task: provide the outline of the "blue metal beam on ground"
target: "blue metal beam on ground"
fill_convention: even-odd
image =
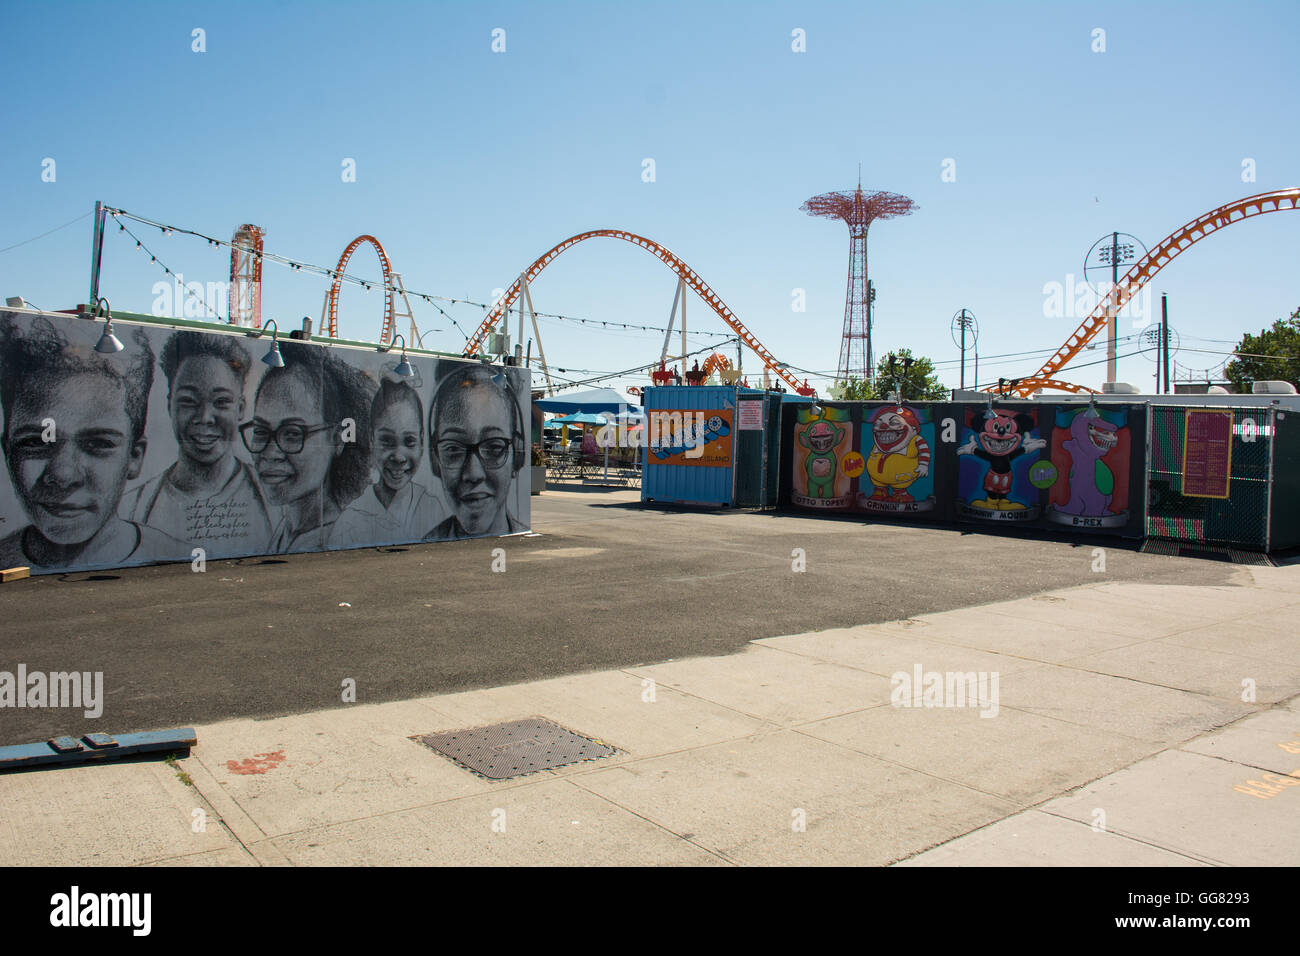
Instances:
[[[79,739],[63,736],[39,743],[0,747],[0,772],[49,764],[72,764],[115,759],[148,753],[186,752],[198,742],[193,727],[170,730],[114,735],[97,733],[84,735]]]

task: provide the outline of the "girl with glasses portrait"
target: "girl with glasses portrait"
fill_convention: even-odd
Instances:
[[[268,503],[282,507],[282,517],[271,537],[268,553],[324,549],[334,525],[348,504],[365,491],[369,478],[370,440],[369,414],[374,388],[361,372],[325,353],[323,347],[285,342],[279,347],[285,364],[266,373],[257,390],[254,418],[239,428],[243,442],[252,455],[258,479]]]
[[[481,365],[469,365],[456,369],[444,377],[435,394],[430,411],[430,461],[433,472],[442,482],[452,513],[423,536],[425,540],[442,540],[505,534],[528,530],[525,525],[508,512],[508,502],[526,455],[522,414],[504,371]]]

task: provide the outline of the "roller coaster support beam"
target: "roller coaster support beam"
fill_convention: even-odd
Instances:
[[[547,397],[555,395],[545,355],[541,336],[532,302],[529,283],[525,275],[521,274],[518,282],[521,290],[520,319],[521,330],[523,323],[523,312],[525,304],[531,318],[531,322],[539,353],[539,359],[546,381]]]
[[[684,283],[679,276],[676,287],[666,331],[665,338],[661,354],[661,364],[666,365],[669,347],[674,326],[679,302],[683,296]]]
[[[682,346],[681,357],[681,370],[684,378],[686,369],[685,363],[689,350],[687,342],[686,321],[686,315],[687,297],[685,289],[685,280],[679,277],[679,289],[681,293],[680,315],[681,323],[681,342]]]
[[[412,308],[400,273],[393,272],[392,277],[392,289],[401,300],[405,311],[398,311],[395,300],[391,330],[395,332],[397,318],[402,317],[408,318],[410,331],[408,341],[419,343],[419,347],[423,348],[422,337],[418,331]]]

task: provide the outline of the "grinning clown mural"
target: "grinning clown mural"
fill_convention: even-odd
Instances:
[[[858,507],[871,512],[890,513],[930,511],[934,508],[934,481],[931,472],[931,449],[935,438],[931,410],[900,405],[878,408],[863,425],[861,448],[868,449],[865,466],[859,479]]]

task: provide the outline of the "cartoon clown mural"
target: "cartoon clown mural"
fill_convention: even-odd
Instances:
[[[1124,526],[1129,522],[1128,500],[1131,436],[1127,421],[1128,409],[1123,407],[1109,407],[1102,411],[1094,403],[1082,409],[1068,406],[1058,408],[1052,438],[1051,461],[1055,468],[1056,481],[1052,484],[1047,518],[1051,521],[1080,528],[1112,528]]]
[[[878,409],[864,424],[861,447],[870,449],[859,483],[857,507],[871,512],[892,513],[928,511],[934,509],[933,480],[931,473],[931,449],[935,436],[931,412],[927,409],[893,405]]]
[[[979,520],[1024,522],[1035,520],[1039,515],[1039,488],[1031,471],[1038,461],[1038,453],[1048,443],[1037,435],[1037,409],[1013,410],[988,408],[972,408],[967,417],[965,433],[969,437],[957,450],[959,463],[957,512],[960,516]]]
[[[821,407],[815,416],[809,407],[798,410],[793,436],[794,447],[791,503],[798,507],[823,509],[844,509],[851,503],[850,476],[845,470],[846,459],[851,455],[852,433],[848,409]]]

